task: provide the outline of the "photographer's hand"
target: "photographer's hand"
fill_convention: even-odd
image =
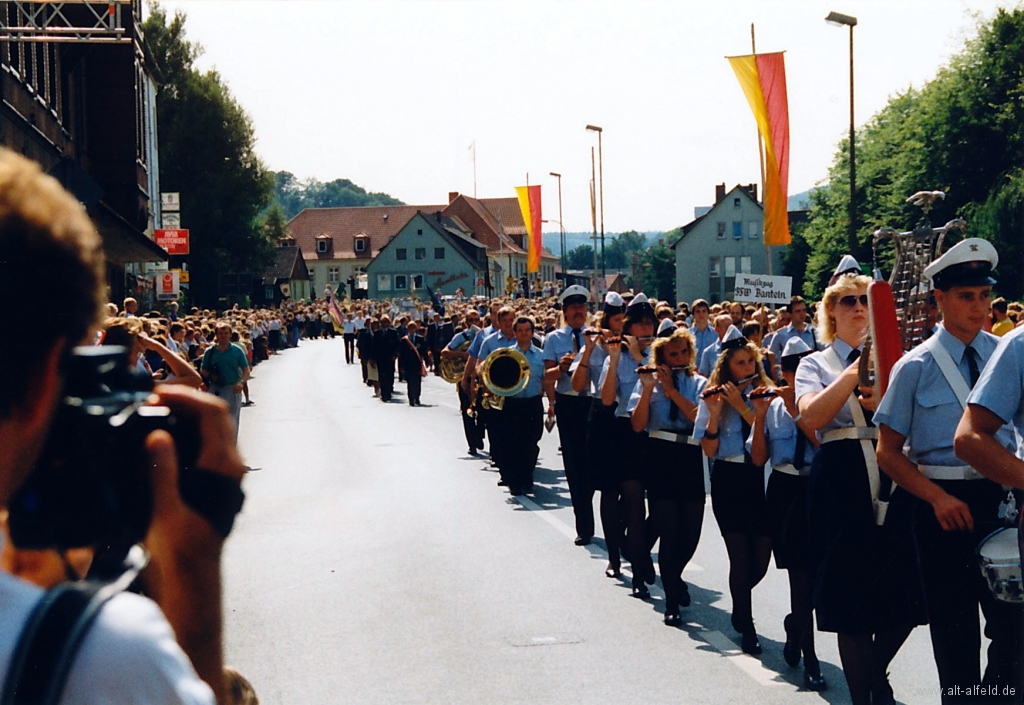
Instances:
[[[223,538],[208,522],[183,502],[179,491],[177,458],[172,437],[163,430],[149,434],[146,444],[150,459],[154,498],[153,521],[145,541],[152,560],[144,576],[147,593],[158,603],[174,630],[180,645],[191,660],[198,674],[213,690],[219,702],[223,701],[223,669],[221,583],[220,573]],[[240,482],[246,469],[235,445],[233,428],[225,403],[215,397],[186,389],[163,386],[157,389],[159,403],[169,406],[175,414],[191,420],[199,428],[200,444],[197,466]]]

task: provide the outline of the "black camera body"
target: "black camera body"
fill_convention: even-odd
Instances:
[[[154,430],[164,429],[174,437],[180,474],[195,466],[199,448],[198,428],[173,415],[166,406],[146,405],[154,387],[151,377],[132,368],[126,348],[118,346],[75,347],[64,361],[64,394],[39,460],[28,478],[9,503],[9,527],[13,544],[25,549],[120,546],[129,546],[143,539],[152,520],[153,500],[145,438]]]

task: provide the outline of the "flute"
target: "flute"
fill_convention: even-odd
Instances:
[[[719,385],[702,393],[701,398],[706,399],[719,394],[723,391],[723,387]],[[734,385],[738,387],[750,382],[758,376],[755,374],[734,382]]]
[[[645,365],[637,368],[636,371],[639,374],[651,374],[657,371],[657,367],[652,365]],[[670,366],[669,368],[671,372],[684,372],[690,369],[692,365],[680,365],[678,366]]]

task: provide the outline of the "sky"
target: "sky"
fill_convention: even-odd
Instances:
[[[445,204],[452,190],[482,198],[514,196],[514,186],[541,184],[545,219],[563,222],[566,231],[590,231],[591,148],[598,149],[597,135],[585,126],[603,127],[600,148],[605,232],[667,230],[692,221],[695,207],[712,205],[716,184],[760,183],[756,124],[726,57],[751,53],[752,23],[758,52],[785,51],[791,138],[789,194],[797,194],[825,181],[840,140],[849,134],[849,30],[823,21],[830,10],[854,16],[855,123],[861,127],[897,93],[924,85],[974,35],[978,20],[1018,4],[1009,0],[545,0],[163,0],[162,7],[186,12],[186,37],[203,45],[200,70],[216,69],[254,122],[257,152],[269,168],[323,181],[346,177],[369,191],[384,192],[413,205]],[[562,218],[559,214],[558,180],[550,172],[562,174]],[[547,222],[544,232],[558,232],[558,222]]]

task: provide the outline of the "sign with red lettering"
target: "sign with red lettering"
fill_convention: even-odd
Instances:
[[[176,300],[179,296],[180,292],[179,281],[179,274],[178,270],[172,270],[165,273],[159,273],[155,275],[156,296],[158,300]]]
[[[154,239],[157,244],[164,249],[171,255],[189,255],[189,230],[185,229],[174,230],[168,229],[159,229],[154,231]]]

